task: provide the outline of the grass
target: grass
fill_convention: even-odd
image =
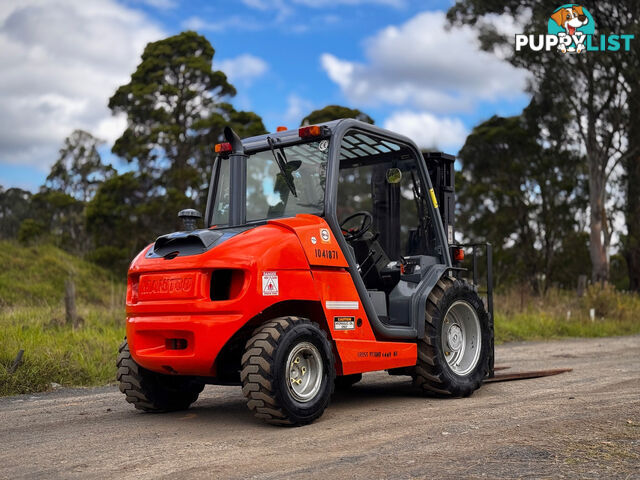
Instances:
[[[617,291],[612,287],[590,286],[583,297],[578,298],[575,292],[551,290],[544,296],[532,296],[522,289],[499,293],[494,300],[496,306],[495,325],[496,343],[527,340],[543,340],[567,337],[601,337],[640,334],[640,296],[634,294]],[[591,320],[590,309],[594,310],[595,318]]]
[[[60,302],[64,293],[65,282],[69,277],[75,281],[78,303],[105,306],[113,305],[121,293],[121,285],[125,283],[126,279],[118,279],[112,274],[96,265],[81,259],[50,245],[42,245],[30,247],[22,246],[14,242],[0,241],[0,308],[16,305],[41,306],[54,305]]]
[[[115,380],[115,361],[118,345],[123,339],[125,327],[124,309],[109,309],[102,307],[81,307],[78,312],[84,319],[83,325],[75,330],[70,326],[61,324],[60,320],[64,315],[62,307],[18,307],[7,309],[0,314],[0,396],[44,391],[50,389],[52,382],[67,386],[86,386],[105,385]],[[12,375],[7,372],[20,348],[25,351],[22,363]]]
[[[0,244],[0,356],[0,396],[49,390],[53,382],[67,386],[92,386],[106,384],[115,381],[115,359],[118,346],[124,336],[125,326],[124,297],[125,279],[116,279],[110,272],[50,245],[27,247],[3,240]],[[78,315],[85,320],[77,330],[65,324],[63,304],[65,280],[72,278],[76,286]],[[23,362],[12,375],[7,372],[20,349],[24,350]]]
[[[124,291],[125,281],[94,265],[51,246],[24,247],[11,242],[0,242],[0,379],[0,396],[49,390],[52,382],[67,386],[97,386],[115,381],[115,356],[125,330]],[[495,326],[497,343],[520,340],[541,340],[568,337],[596,337],[640,334],[640,296],[616,291],[612,288],[591,287],[581,299],[575,293],[552,290],[543,297],[530,295],[523,289],[501,292],[495,296],[496,314]],[[84,319],[82,326],[75,330],[64,322],[63,298],[65,280],[70,277],[75,280],[78,302],[78,312]],[[25,351],[23,361],[14,374],[9,374],[8,370],[20,348]],[[589,311],[592,307],[597,315],[594,321],[590,320]]]

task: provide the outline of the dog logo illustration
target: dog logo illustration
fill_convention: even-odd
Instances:
[[[584,6],[577,4],[565,4],[554,10],[547,21],[547,34],[527,32],[515,35],[515,51],[519,52],[525,49],[535,52],[549,52],[554,51],[572,54],[580,54],[586,52],[629,52],[631,48],[631,43],[636,39],[634,34],[618,32],[595,34],[596,30],[595,22],[590,12]]]
[[[583,53],[587,48],[587,35],[593,35],[595,31],[595,27],[593,18],[588,10],[581,5],[571,4],[566,4],[555,10],[551,15],[548,24],[548,33],[559,37],[558,50],[563,53]]]

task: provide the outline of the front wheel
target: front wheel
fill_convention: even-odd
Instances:
[[[331,346],[324,331],[316,324],[306,319],[295,317],[284,317],[275,319],[260,326],[246,344],[242,362],[241,380],[248,407],[254,412],[255,416],[273,424],[296,426],[310,423],[321,416],[329,402],[333,390],[335,373]]]
[[[425,335],[418,343],[418,360],[414,376],[414,384],[422,390],[446,396],[469,396],[480,386],[488,371],[491,346],[491,341],[488,315],[481,300],[473,286],[463,281],[443,277],[433,289],[427,300],[425,320]]]

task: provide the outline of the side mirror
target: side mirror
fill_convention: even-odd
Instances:
[[[178,216],[183,222],[185,231],[194,231],[197,227],[197,223],[198,219],[203,218],[200,212],[194,209],[184,209],[179,212]]]

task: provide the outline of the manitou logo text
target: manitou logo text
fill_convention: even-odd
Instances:
[[[169,295],[176,294],[180,295],[184,294],[188,294],[192,292],[195,284],[193,276],[163,276],[159,278],[156,275],[155,278],[141,278],[140,288],[141,294],[167,294]]]

